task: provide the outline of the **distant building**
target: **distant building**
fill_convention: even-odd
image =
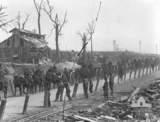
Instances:
[[[40,35],[34,32],[27,30],[19,29],[15,28],[13,29],[9,32],[13,34],[12,35],[2,42],[0,44],[0,61],[17,62],[21,62],[32,63],[30,62],[38,63],[40,58],[45,57],[47,57],[49,48],[48,49],[47,43],[45,39],[45,35]]]
[[[116,40],[113,40],[113,51],[119,51],[119,46],[116,42]]]

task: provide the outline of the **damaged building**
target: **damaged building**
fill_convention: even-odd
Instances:
[[[45,39],[45,35],[41,35],[31,31],[22,29],[13,28],[10,32],[11,34],[11,36],[10,36],[6,39],[0,43],[0,61],[10,62],[27,63],[38,63],[39,61],[40,60],[45,58],[46,59],[48,58],[50,49],[49,48]]]

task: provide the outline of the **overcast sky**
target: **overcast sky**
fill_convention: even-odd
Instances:
[[[102,0],[102,5],[93,40],[94,50],[100,50],[104,51],[113,50],[113,46],[112,44],[113,40],[116,40],[120,48],[135,51],[139,51],[138,43],[140,39],[142,42],[142,52],[152,53],[156,51],[155,45],[159,44],[158,48],[160,48],[160,12],[159,14],[160,8],[160,0]],[[68,22],[64,27],[62,31],[63,33],[59,40],[60,42],[60,49],[65,50],[80,50],[82,43],[81,39],[77,33],[85,31],[88,23],[95,19],[97,13],[100,0],[51,0],[51,4],[55,6],[55,12],[59,14],[62,18],[66,10],[68,14],[67,18]],[[35,10],[33,3],[33,0],[1,0],[0,3],[7,7],[6,11],[8,15],[8,19],[16,18],[15,17],[19,11],[23,17],[26,13],[31,15],[26,27],[26,29],[32,30],[37,29],[36,18],[37,18]],[[52,36],[49,36],[49,33],[52,27],[51,23],[43,11],[42,20],[42,33],[47,35],[46,38],[51,48],[55,49],[54,30]],[[2,41],[9,35],[4,32],[0,32],[0,40]],[[88,45],[88,51],[90,48]]]

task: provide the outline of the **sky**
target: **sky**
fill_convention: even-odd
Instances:
[[[141,50],[142,53],[160,53],[160,1],[158,0],[101,0],[102,4],[98,20],[96,24],[95,32],[93,36],[93,49],[99,51],[109,51],[113,50],[113,41],[114,39],[121,49],[125,50],[129,50],[139,52],[139,39],[142,43]],[[67,22],[62,30],[62,36],[60,36],[59,40],[60,50],[81,50],[82,44],[81,37],[77,34],[80,32],[85,32],[87,28],[89,23],[96,18],[100,0],[50,0],[52,5],[54,6],[54,12],[58,14],[62,20],[66,10],[67,12]],[[0,4],[6,7],[6,13],[8,14],[7,19],[12,19],[16,17],[19,11],[21,14],[23,20],[26,14],[30,14],[29,20],[25,28],[31,30],[37,29],[37,19],[36,12],[34,7],[33,0],[0,0]],[[52,28],[52,24],[44,12],[42,12],[42,18],[41,23],[42,29],[42,33],[47,35],[45,36],[49,46],[53,49],[55,49],[55,30],[51,34],[50,32]],[[0,32],[0,41],[2,41],[11,34],[1,31]],[[17,25],[14,23],[7,29],[9,30]],[[90,42],[87,49],[90,50]],[[41,0],[37,0],[38,3]],[[157,50],[155,49],[157,44]]]

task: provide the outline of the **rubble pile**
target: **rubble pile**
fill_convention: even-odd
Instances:
[[[126,97],[122,96],[123,98],[119,100],[106,100],[105,103],[101,104],[96,107],[93,108],[93,107],[86,108],[86,110],[80,110],[75,112],[73,107],[71,114],[72,112],[72,115],[71,115],[66,118],[71,118],[68,120],[72,121],[70,120],[74,118],[74,122],[76,122],[79,120],[87,122],[98,122],[103,120],[108,121],[123,121],[123,120],[127,121],[144,120],[157,121],[160,116],[160,80],[157,80],[144,88],[136,88],[131,94]]]
[[[151,104],[152,106],[151,111],[152,109],[153,114],[159,117],[160,117],[160,80],[156,80],[155,82],[150,84],[147,88],[142,89],[137,95],[138,96],[143,96],[145,98],[146,102]]]

